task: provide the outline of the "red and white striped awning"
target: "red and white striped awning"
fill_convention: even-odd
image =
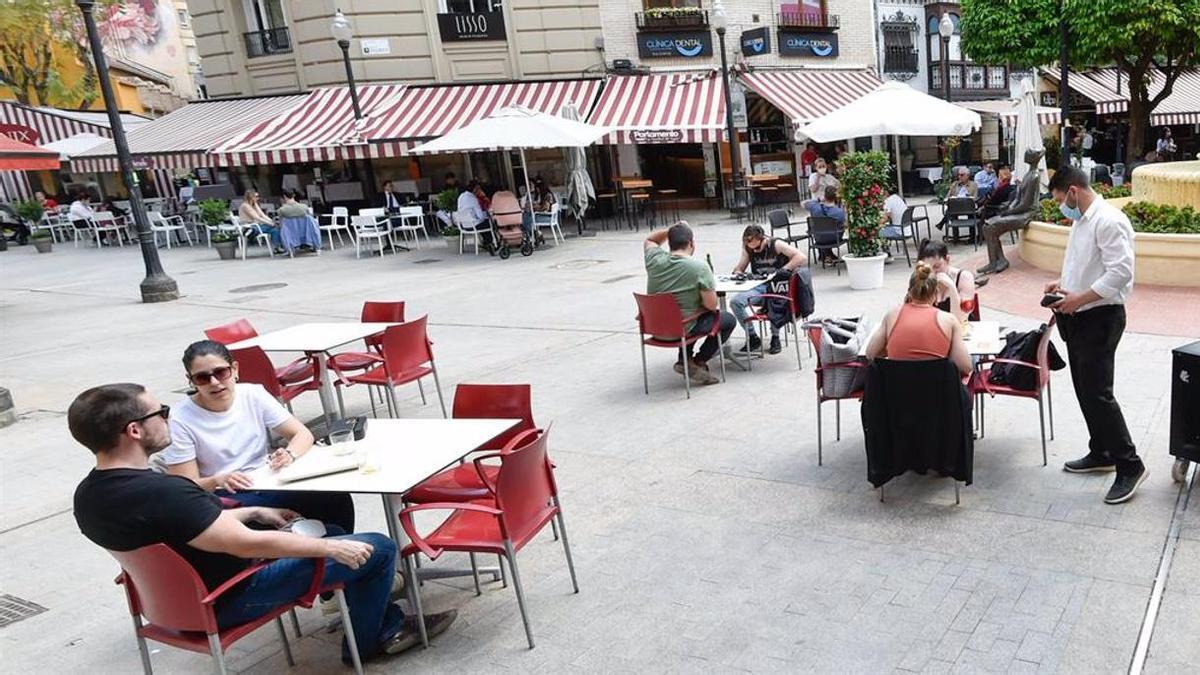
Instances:
[[[609,77],[595,109],[587,120],[590,124],[613,128],[612,132],[599,142],[611,144],[705,143],[726,140],[725,88],[716,70],[696,73],[669,73],[638,75],[616,75]]]
[[[997,116],[1003,127],[1017,127],[1019,101],[1007,99],[996,99],[961,102],[955,104],[986,115]],[[1043,106],[1036,106],[1036,112],[1039,126],[1047,126],[1060,124],[1061,119],[1061,111],[1057,109]]]
[[[1095,79],[1094,75],[1098,71],[1090,71],[1086,73],[1071,71],[1068,77],[1068,87],[1072,90],[1095,103],[1097,114],[1103,115],[1123,113],[1127,108],[1128,102],[1127,86],[1124,95],[1117,93],[1115,85],[1115,78],[1108,84],[1101,80],[1108,78]],[[1042,74],[1054,82],[1059,81],[1059,73],[1055,70],[1048,68],[1042,68]]]
[[[305,95],[234,99],[217,99],[192,102],[160,118],[142,125],[128,134],[130,152],[139,168],[172,169],[186,169],[217,166],[216,158],[208,153],[211,149],[248,129],[253,129],[307,100]],[[70,164],[75,172],[117,172],[119,168],[113,143],[107,142],[71,158]]]
[[[1189,70],[1181,73],[1173,85],[1171,93],[1153,109],[1150,121],[1152,126],[1200,123],[1200,70]],[[1105,105],[1103,112],[1111,114],[1122,113],[1128,111],[1129,95],[1129,81],[1126,75],[1118,73],[1118,68],[1104,68],[1088,71],[1085,75],[1110,89],[1121,92],[1124,96],[1123,100],[1110,102]],[[1165,83],[1165,75],[1153,68],[1149,73],[1151,80],[1147,90],[1151,97],[1157,96],[1161,91]]]
[[[489,115],[500,108],[517,104],[546,114],[559,115],[563,106],[572,102],[580,113],[590,110],[600,89],[601,79],[576,79],[568,80],[417,86],[410,86],[389,110],[383,111],[369,124],[365,135],[374,147],[371,152],[387,156],[401,154],[421,143],[438,137]]]
[[[357,90],[364,120],[360,123],[355,119],[352,100],[347,87],[324,88],[311,92],[303,103],[250,130],[223,143],[212,151],[221,165],[257,165],[313,162],[340,159],[359,159],[367,156],[378,157],[381,146],[369,146],[361,131],[370,127],[372,119],[396,108],[405,90],[405,85],[362,85]]]
[[[753,91],[779,109],[797,126],[802,125],[821,117],[875,90],[881,83],[878,77],[868,70],[806,69],[785,70],[757,70],[739,74],[738,79]]]
[[[29,144],[42,145],[66,139],[81,134],[92,134],[108,138],[112,136],[108,121],[94,120],[96,113],[71,111],[26,106],[12,101],[0,101],[0,133]],[[128,131],[138,123],[149,122],[144,118],[124,113],[122,117]]]

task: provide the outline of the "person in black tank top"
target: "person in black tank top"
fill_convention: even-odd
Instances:
[[[970,271],[954,267],[950,263],[948,248],[945,243],[923,240],[919,246],[918,258],[933,268],[938,281],[938,299],[933,306],[943,311],[953,314],[959,322],[966,320],[974,308],[973,304],[976,300],[976,284],[974,276]],[[968,310],[963,309],[963,301],[968,302]]]
[[[734,274],[745,273],[748,268],[750,274],[763,278],[763,282],[754,288],[735,296],[731,302],[731,310],[746,332],[747,340],[741,352],[749,353],[761,349],[761,341],[752,322],[746,320],[751,313],[750,304],[762,304],[753,297],[768,293],[786,295],[788,291],[787,278],[792,271],[806,264],[806,257],[802,252],[784,241],[768,237],[761,226],[749,225],[743,232],[743,246],[740,260],[733,270]],[[779,329],[772,325],[769,353],[775,354],[781,351]]]

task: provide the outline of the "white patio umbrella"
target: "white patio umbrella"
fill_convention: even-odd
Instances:
[[[1024,85],[1022,97],[1019,101],[1017,123],[1015,133],[1016,154],[1012,162],[1013,174],[1019,182],[1028,172],[1028,166],[1023,159],[1026,150],[1033,149],[1044,150],[1044,145],[1036,111],[1035,94],[1033,87],[1028,82]],[[1041,181],[1041,190],[1045,191],[1048,186],[1048,179],[1044,154],[1038,165],[1040,171]]]
[[[572,147],[565,150],[567,169],[567,189],[566,202],[578,224],[579,234],[583,234],[584,216],[591,202],[595,197],[594,186],[587,169],[586,155],[582,147]],[[579,122],[579,114],[574,103],[568,103],[561,109],[561,118]]]
[[[68,160],[72,157],[103,143],[109,139],[92,133],[80,133],[70,137],[41,145],[45,149],[58,152],[61,160]]]
[[[820,143],[874,135],[911,136],[964,136],[981,127],[981,118],[978,113],[915,90],[906,84],[892,81],[882,84],[870,93],[809,123],[796,131],[796,140],[810,139]],[[899,160],[898,139],[894,138],[897,160]],[[898,188],[900,167],[897,161]]]
[[[527,166],[524,152],[529,149],[558,148],[581,148],[592,144],[608,133],[610,129],[536,111],[520,106],[500,108],[487,117],[482,118],[413,149],[411,154],[430,154],[483,151],[518,150],[521,154],[523,168]],[[529,175],[525,170],[526,195],[530,194]]]

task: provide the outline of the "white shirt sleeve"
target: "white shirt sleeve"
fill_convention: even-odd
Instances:
[[[168,422],[171,439],[171,444],[161,452],[160,456],[166,465],[178,465],[196,459],[196,440],[191,431],[186,426],[172,420]]]
[[[268,429],[274,429],[292,418],[292,414],[263,388],[257,385],[250,387],[253,392],[254,409],[264,427]]]
[[[1115,219],[1105,219],[1096,223],[1095,237],[1104,269],[1104,274],[1091,285],[1091,289],[1104,299],[1117,294],[1133,280],[1134,270],[1134,255],[1130,233],[1131,228]]]

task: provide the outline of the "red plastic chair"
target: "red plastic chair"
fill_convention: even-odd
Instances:
[[[258,347],[249,347],[230,352],[238,366],[239,381],[262,385],[269,393],[291,410],[291,401],[298,395],[307,391],[316,391],[320,389],[321,382],[311,375],[307,380],[286,382],[281,378],[264,351]]]
[[[258,336],[257,330],[244,318],[231,323],[207,329],[204,332],[207,338],[225,345],[229,345]],[[275,370],[278,378],[286,383],[293,383],[313,378],[317,370],[314,356],[305,356]]]
[[[472,503],[438,502],[407,507],[399,515],[401,525],[412,541],[402,552],[409,577],[414,578],[414,557],[421,552],[433,561],[446,551],[495,554],[507,561],[521,612],[529,647],[534,645],[516,554],[553,520],[557,521],[574,590],[578,594],[578,586],[556,484],[547,454],[548,431],[530,429],[512,438],[502,451],[475,458],[473,462],[494,501],[494,506]],[[414,525],[412,514],[427,510],[449,510],[454,512],[439,526],[426,536],[419,535]],[[422,639],[427,645],[427,635],[423,620],[419,587],[413,586],[413,597]],[[495,481],[486,478],[483,461],[498,458],[501,464]]]
[[[346,387],[357,384],[383,387],[387,394],[385,401],[392,416],[398,416],[399,407],[394,388],[400,385],[417,381],[423,404],[427,401],[420,380],[427,375],[433,375],[443,416],[446,417],[446,411],[429,339],[426,332],[427,316],[423,316],[418,319],[387,328],[382,335],[379,355],[367,354],[362,355],[376,365],[361,374],[348,375],[336,364],[330,363],[337,377],[334,381],[335,387]]]
[[[144,671],[148,675],[153,673],[146,639],[194,652],[211,654],[215,661],[217,673],[225,673],[224,653],[236,642],[274,619],[289,665],[295,665],[281,619],[282,615],[297,607],[311,607],[317,594],[332,591],[337,598],[356,673],[362,673],[360,660],[341,583],[322,586],[325,560],[321,558],[314,559],[314,575],[307,591],[299,598],[272,608],[259,618],[223,630],[218,627],[213,606],[221,596],[265,567],[267,563],[259,563],[244,570],[210,592],[194,568],[166,544],[158,543],[130,551],[108,551],[123,569],[115,582],[124,586]]]
[[[823,364],[820,359],[820,347],[823,329],[820,325],[811,325],[807,328],[810,342],[816,355],[817,364],[814,370],[816,378],[816,392],[818,412],[817,419],[818,454],[818,466],[823,465],[823,435],[821,406],[825,401],[835,400],[836,440],[840,441],[840,400],[861,400],[864,394],[864,389],[859,389],[846,396],[840,397],[828,395],[824,388],[824,373],[831,370],[841,368],[865,368],[867,364],[857,361],[852,361]]]
[[[370,357],[379,355],[382,341],[382,332],[365,337],[366,352],[344,352],[332,355],[329,360],[330,364],[336,363],[341,370],[364,370],[375,364]],[[404,323],[405,301],[387,302],[366,301],[363,305],[360,316],[362,323]]]
[[[641,352],[643,369],[644,391],[648,395],[648,377],[645,347],[649,346],[681,350],[681,355],[686,352],[686,346],[710,336],[716,336],[720,341],[720,328],[719,313],[716,309],[710,312],[718,314],[718,319],[708,333],[689,337],[687,327],[690,322],[711,311],[703,310],[688,317],[683,317],[681,310],[673,295],[668,293],[654,294],[643,294],[633,293],[638,308],[639,339],[641,343]],[[686,397],[690,399],[690,359],[682,358],[683,363]],[[717,352],[720,358],[722,382],[725,382],[725,366],[723,358],[723,345],[719,345]]]
[[[751,302],[762,300],[776,299],[788,302],[789,314],[791,321],[791,328],[794,339],[798,369],[803,369],[800,351],[800,333],[795,319],[800,295],[800,276],[794,273],[789,280],[788,296],[783,295],[766,293],[751,296]],[[760,324],[760,333],[766,336],[765,325],[769,320],[765,304],[759,305],[760,311],[756,310],[748,319]],[[750,369],[752,359],[746,358],[747,368]]]
[[[458,384],[452,406],[451,417],[455,419],[521,419],[520,423],[483,446],[480,450],[505,452],[506,445],[519,434],[536,427],[532,412],[531,387],[527,384]],[[498,470],[495,466],[483,465],[484,479],[473,464],[462,464],[441,472],[421,483],[405,495],[405,501],[413,503],[424,503],[444,501],[461,502],[490,499],[491,494],[485,480],[494,483]]]
[[[1054,440],[1052,394],[1048,352],[1053,328],[1056,322],[1056,315],[1052,315],[1038,344],[1036,355],[1036,363],[1004,358],[995,358],[985,363],[988,366],[973,373],[967,386],[978,402],[980,439],[985,435],[985,418],[984,411],[985,395],[1030,398],[1037,400],[1039,408],[1039,420],[1041,427],[1041,442],[1044,467],[1048,462],[1046,440],[1046,407],[1049,411],[1050,440]],[[1004,363],[1036,369],[1038,373],[1037,390],[1016,389],[1008,385],[996,384],[990,381],[992,366],[998,363]],[[1045,393],[1046,406],[1043,406],[1043,389]]]

